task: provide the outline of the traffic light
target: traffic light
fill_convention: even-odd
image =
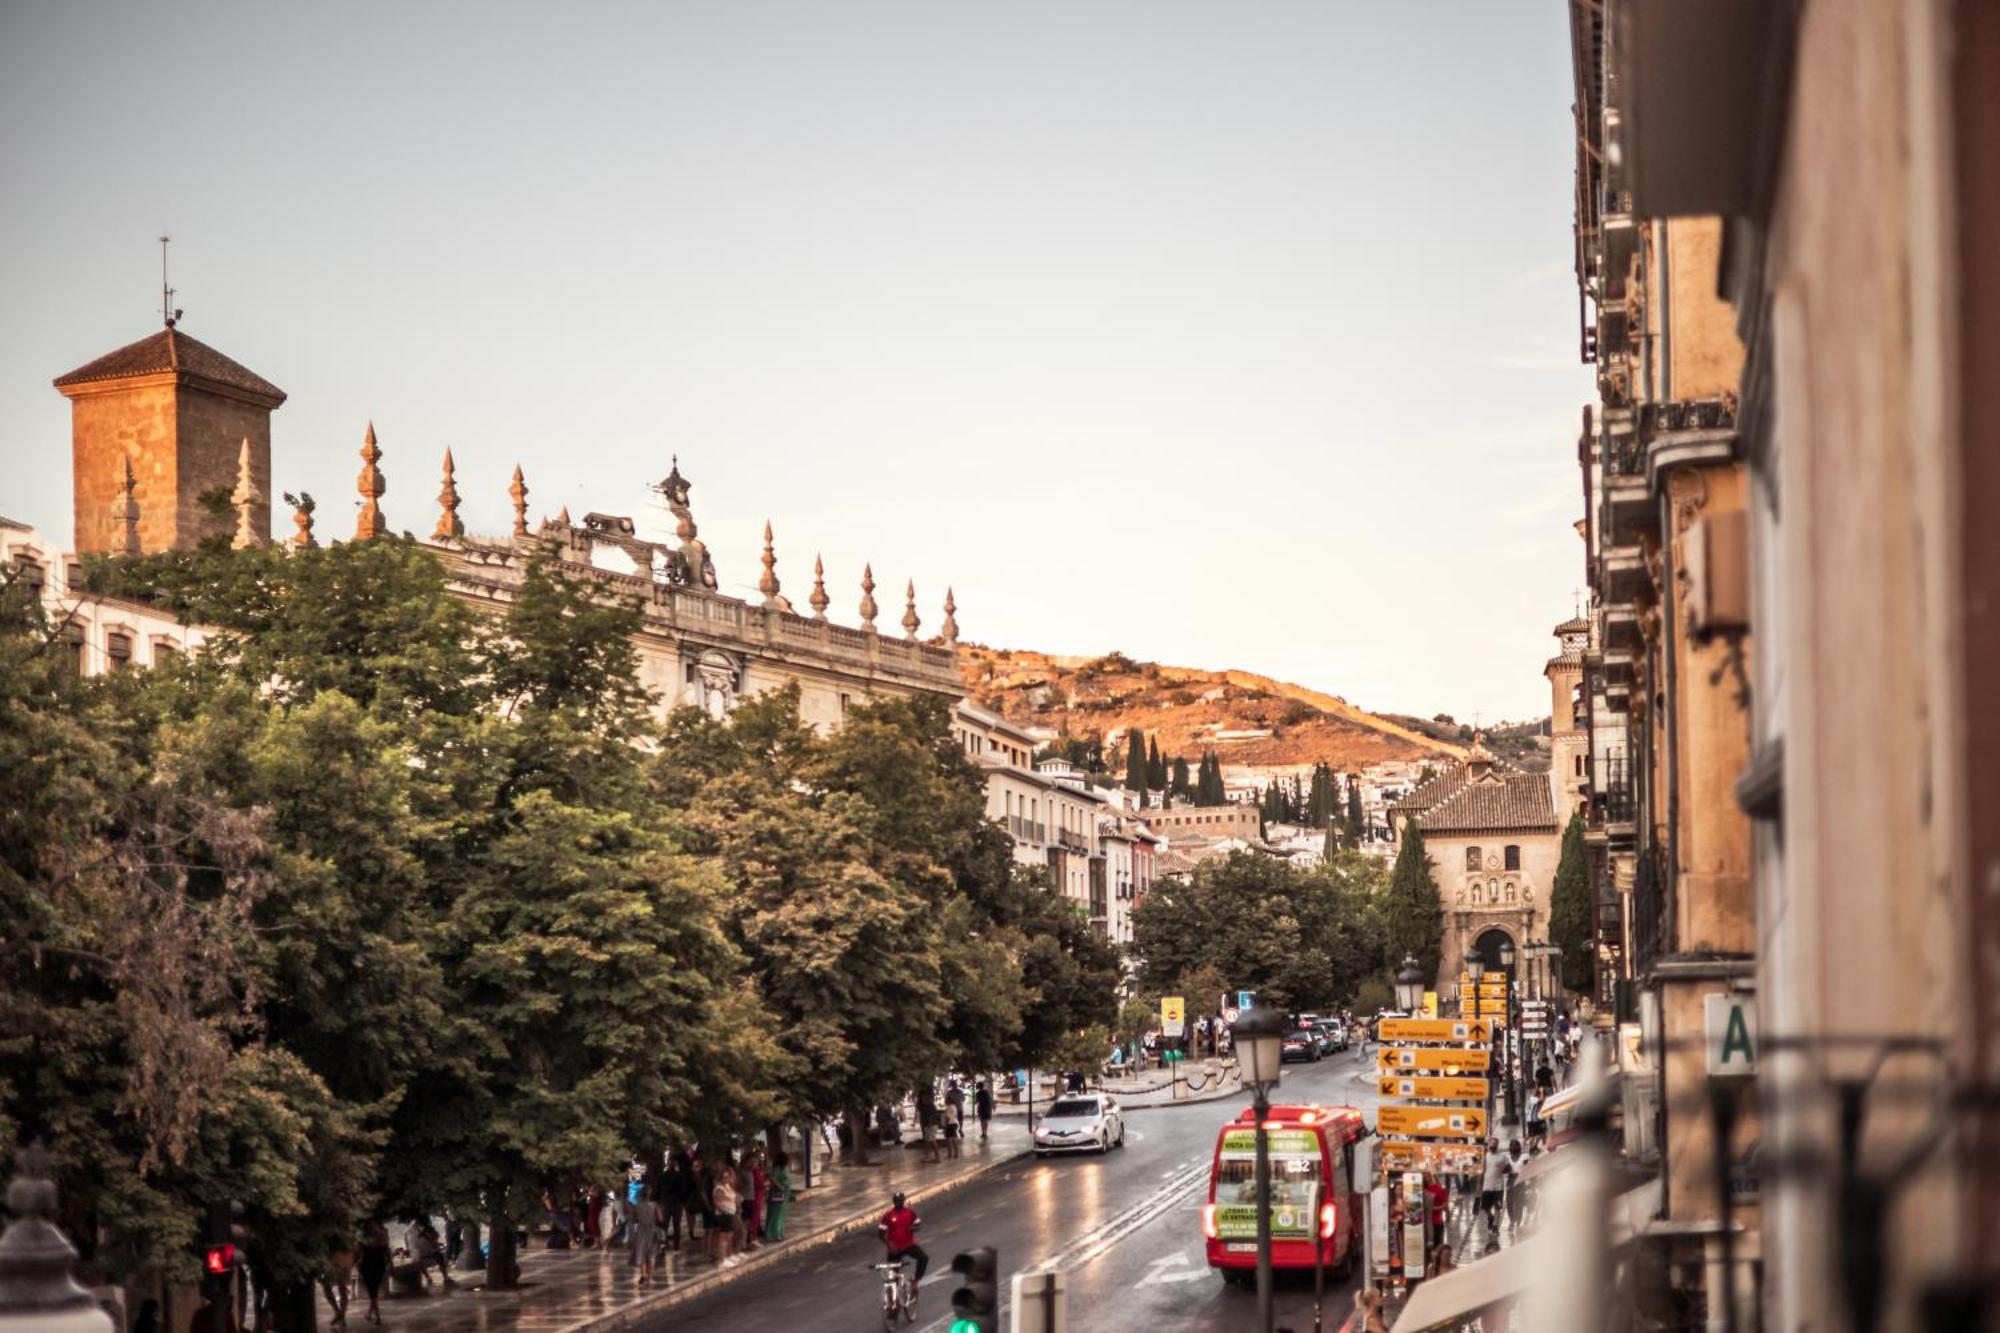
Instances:
[[[948,1333],[999,1333],[997,1252],[991,1247],[979,1247],[955,1256],[951,1264],[952,1272],[962,1275],[962,1283],[951,1293],[952,1321]]]

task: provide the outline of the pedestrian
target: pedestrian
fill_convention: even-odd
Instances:
[[[367,1319],[378,1326],[381,1322],[379,1303],[390,1264],[390,1245],[386,1227],[378,1217],[370,1220],[364,1228],[357,1262],[364,1290],[368,1298]]]
[[[765,1240],[774,1243],[783,1240],[786,1212],[794,1188],[789,1172],[789,1156],[781,1148],[773,1156],[768,1182],[769,1194],[764,1222]]]
[[[947,1156],[953,1159],[960,1158],[960,1142],[962,1131],[960,1105],[947,1101],[942,1113],[945,1148]]]
[[[620,1190],[613,1188],[605,1190],[600,1209],[600,1224],[601,1243],[605,1250],[607,1259],[610,1247],[622,1240],[626,1221],[626,1207]]]
[[[720,1267],[733,1267],[741,1257],[733,1252],[741,1225],[740,1212],[741,1198],[735,1184],[735,1172],[725,1163],[719,1163],[715,1170],[711,1201],[715,1224],[710,1233],[711,1255]]]
[[[664,1214],[667,1243],[675,1251],[681,1250],[684,1224],[691,1236],[693,1226],[692,1207],[694,1192],[693,1166],[686,1150],[675,1150],[670,1155],[662,1180],[661,1202]]]
[[[652,1281],[655,1261],[660,1217],[659,1207],[648,1191],[642,1187],[636,1200],[631,1204],[628,1222],[629,1262],[637,1274],[636,1285],[643,1286]]]
[[[994,1108],[993,1093],[988,1079],[982,1077],[978,1083],[974,1099],[976,1112],[979,1122],[982,1140],[987,1139]]]
[[[1506,1211],[1511,1232],[1518,1242],[1525,1201],[1525,1190],[1519,1183],[1520,1170],[1525,1163],[1522,1143],[1518,1138],[1510,1141],[1506,1162],[1508,1179],[1506,1191]]]
[[[1449,1199],[1449,1191],[1441,1174],[1426,1174],[1424,1189],[1427,1201],[1428,1218],[1433,1244],[1443,1243],[1446,1235],[1446,1222]]]
[[[758,1148],[746,1155],[745,1173],[748,1179],[748,1187],[744,1189],[746,1232],[749,1250],[760,1248],[763,1239],[764,1213],[768,1195],[768,1179],[764,1170],[762,1151]]]
[[[331,1324],[344,1327],[351,1298],[356,1255],[352,1244],[344,1240],[335,1244],[329,1251],[326,1272],[321,1278],[321,1287],[332,1313]]]
[[[958,1109],[962,1116],[965,1093],[956,1076],[950,1079],[945,1096],[946,1105]]]
[[[1489,1245],[1497,1244],[1500,1209],[1507,1173],[1507,1161],[1496,1138],[1488,1141],[1480,1197],[1480,1208],[1486,1219]]]
[[[919,1091],[917,1104],[923,1150],[922,1162],[933,1163],[941,1160],[939,1146],[939,1112],[927,1088]]]
[[[1548,1097],[1554,1090],[1554,1075],[1550,1065],[1546,1059],[1538,1064],[1534,1077],[1535,1086],[1539,1095],[1544,1098]]]

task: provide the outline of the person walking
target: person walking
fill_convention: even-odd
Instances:
[[[764,1172],[762,1150],[756,1149],[747,1154],[744,1169],[749,1184],[744,1187],[746,1235],[749,1249],[754,1250],[761,1247],[763,1239],[765,1207],[768,1199],[768,1178]]]
[[[664,1210],[666,1243],[676,1252],[681,1250],[684,1224],[691,1237],[693,1224],[692,1211],[694,1188],[692,1161],[685,1150],[676,1150],[671,1154],[662,1178],[662,1205]]]
[[[326,1272],[321,1278],[321,1287],[332,1313],[331,1323],[335,1326],[345,1326],[347,1312],[351,1301],[356,1254],[351,1242],[343,1241],[335,1244],[329,1252]]]
[[[390,1243],[386,1227],[378,1217],[370,1220],[364,1228],[358,1256],[358,1266],[368,1301],[367,1319],[378,1326],[381,1322],[379,1303],[390,1264]]]
[[[1526,1196],[1526,1192],[1519,1182],[1520,1172],[1526,1161],[1521,1140],[1515,1139],[1510,1141],[1506,1161],[1507,1179],[1505,1208],[1509,1223],[1510,1232],[1518,1244]]]
[[[993,1092],[988,1079],[982,1077],[977,1084],[974,1101],[976,1112],[980,1127],[982,1141],[988,1137],[989,1127],[994,1109],[994,1101]]]
[[[1500,1209],[1507,1176],[1507,1161],[1496,1138],[1488,1141],[1480,1195],[1480,1207],[1487,1224],[1488,1249],[1497,1249]]]
[[[631,1206],[628,1220],[629,1264],[637,1272],[636,1286],[647,1286],[653,1279],[660,1219],[660,1209],[650,1193],[642,1187],[636,1200]]]
[[[765,1220],[765,1239],[775,1244],[784,1238],[786,1212],[793,1190],[793,1184],[789,1172],[789,1156],[781,1149],[774,1154],[772,1167],[769,1177],[769,1195]]]

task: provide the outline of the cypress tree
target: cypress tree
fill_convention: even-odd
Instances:
[[[1415,957],[1419,969],[1427,980],[1437,976],[1442,949],[1443,910],[1440,897],[1431,875],[1432,863],[1426,853],[1421,832],[1412,824],[1406,824],[1401,834],[1401,845],[1382,907],[1390,967],[1395,969],[1406,954]]]
[[[1144,793],[1147,787],[1146,760],[1140,730],[1135,727],[1128,730],[1127,739],[1127,748],[1123,786],[1128,790]]]
[[[1345,833],[1349,846],[1359,847],[1365,829],[1358,775],[1351,773],[1346,776]]]
[[[1157,735],[1150,738],[1147,762],[1147,785],[1150,789],[1163,790],[1168,787],[1168,773],[1166,764],[1159,749]]]
[[[1591,897],[1588,859],[1582,815],[1573,814],[1564,832],[1559,863],[1550,900],[1550,940],[1562,948],[1561,972],[1563,984],[1573,990],[1590,990],[1592,963],[1584,945],[1591,937]]]
[[[1205,752],[1201,760],[1195,791],[1195,804],[1199,806],[1219,806],[1227,803],[1226,789],[1222,777],[1219,761],[1212,752]]]
[[[1177,757],[1173,760],[1171,777],[1168,788],[1170,795],[1184,798],[1192,798],[1194,790],[1187,763],[1184,757]]]

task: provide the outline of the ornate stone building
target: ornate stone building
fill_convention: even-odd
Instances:
[[[1511,941],[1520,959],[1523,945],[1548,939],[1549,909],[1565,822],[1587,801],[1589,734],[1580,716],[1583,649],[1589,625],[1575,618],[1554,628],[1561,650],[1543,669],[1551,689],[1551,767],[1547,773],[1524,773],[1497,760],[1479,735],[1465,757],[1388,807],[1393,837],[1400,839],[1410,826],[1421,832],[1444,910],[1444,933],[1437,989],[1449,995],[1467,949],[1477,948],[1493,974],[1505,972],[1498,959],[1502,941]]]
[[[856,627],[833,624],[822,562],[816,557],[807,615],[782,594],[772,529],[766,526],[758,601],[722,595],[713,557],[700,537],[690,504],[691,484],[677,465],[653,487],[675,528],[673,541],[648,540],[630,515],[592,512],[573,522],[568,510],[530,523],[527,480],[517,466],[506,489],[514,509],[511,532],[490,537],[465,532],[455,460],[443,449],[436,520],[423,544],[446,565],[453,590],[476,605],[500,610],[518,593],[532,556],[547,552],[594,578],[606,593],[636,598],[644,615],[637,639],[641,678],[663,711],[689,704],[721,716],[742,697],[789,683],[799,687],[804,718],[820,728],[837,724],[851,703],[874,694],[932,694],[956,701],[962,691],[957,665],[956,602],[947,588],[939,634],[923,641],[914,581],[907,581],[899,634],[879,631],[872,566],[862,566]],[[237,547],[269,542],[272,471],[269,415],[286,395],[262,377],[169,324],[164,330],[90,362],[54,382],[72,402],[76,545],[81,553],[138,554],[192,546],[210,536],[228,533]],[[391,530],[380,501],[389,490],[382,445],[371,422],[361,442],[355,541],[382,537]],[[295,507],[290,547],[316,545],[312,502]]]

